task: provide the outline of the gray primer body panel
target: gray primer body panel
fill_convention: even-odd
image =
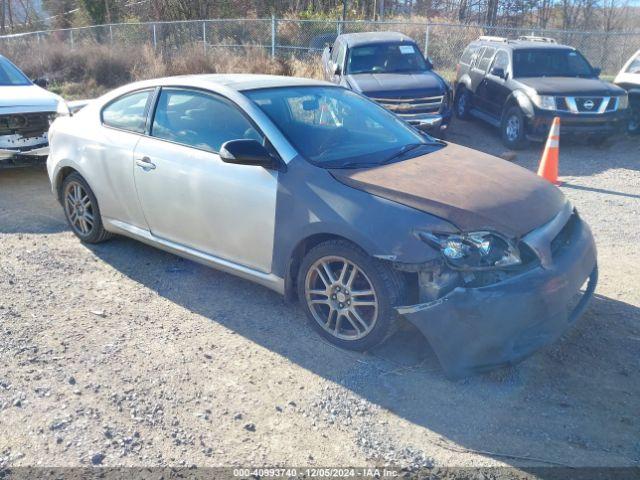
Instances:
[[[333,178],[329,171],[311,164],[297,156],[288,164],[286,172],[279,175],[274,246],[273,274],[284,278],[293,252],[300,242],[316,234],[327,234],[341,236],[357,244],[371,255],[381,255],[401,263],[422,263],[436,258],[440,255],[416,236],[415,231],[419,230],[458,231],[453,225],[437,217],[345,185]]]

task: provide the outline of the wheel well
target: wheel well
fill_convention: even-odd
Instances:
[[[55,186],[59,201],[62,202],[62,185],[66,177],[73,173],[77,173],[77,171],[71,167],[62,167],[58,173],[55,182]]]
[[[302,260],[307,253],[316,246],[330,240],[343,240],[352,243],[360,248],[362,248],[354,242],[346,238],[339,235],[322,233],[324,234],[314,234],[300,241],[294,249],[289,260],[285,276],[285,299],[288,301],[295,301],[297,298],[297,287],[296,289],[298,271]]]

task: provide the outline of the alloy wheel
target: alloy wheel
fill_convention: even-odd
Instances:
[[[457,112],[460,117],[464,116],[466,111],[466,104],[467,98],[466,93],[462,93],[459,98],[457,108],[458,106]]]
[[[517,141],[519,137],[520,133],[520,120],[517,115],[511,115],[507,121],[505,133],[508,140],[512,142]]]
[[[318,259],[308,270],[305,280],[305,295],[307,304],[316,322],[325,330],[335,337],[344,340],[357,340],[369,334],[376,324],[379,308],[377,296],[371,281],[363,271],[353,262],[339,256],[331,256]]]
[[[73,229],[82,236],[89,235],[93,229],[95,221],[94,210],[91,199],[85,189],[80,183],[74,181],[68,183],[65,189],[64,198],[65,211],[68,219]]]

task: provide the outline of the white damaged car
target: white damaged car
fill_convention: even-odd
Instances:
[[[0,55],[0,168],[41,161],[45,161],[49,151],[48,136],[49,126],[58,115],[69,115],[69,109],[65,101],[59,96],[46,90],[35,84],[17,67],[7,59]]]

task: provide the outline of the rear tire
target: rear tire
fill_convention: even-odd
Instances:
[[[364,351],[382,343],[396,331],[398,326],[398,315],[394,307],[401,301],[404,284],[401,276],[383,262],[372,257],[355,245],[344,240],[331,240],[320,244],[309,251],[302,261],[298,275],[298,297],[312,327],[323,337],[331,343],[339,347],[351,350]]]
[[[631,135],[636,135],[640,134],[640,111],[636,112],[632,112],[632,115],[628,122],[627,127],[627,133]]]
[[[455,103],[454,105],[457,118],[464,120],[468,120],[470,117],[470,113],[472,101],[471,93],[464,87],[460,87],[456,96]]]
[[[526,136],[525,127],[526,129],[525,117],[520,108],[516,106],[512,106],[507,108],[502,117],[501,126],[501,133],[504,144],[511,149],[516,150],[522,149],[526,147],[528,143]]]
[[[66,219],[73,232],[81,241],[93,244],[102,242],[112,237],[114,235],[104,229],[97,200],[92,190],[82,176],[76,172],[67,176],[62,183],[60,196]]]
[[[610,137],[607,135],[593,135],[589,137],[588,138],[588,143],[591,145],[600,147],[601,146],[605,146]]]

